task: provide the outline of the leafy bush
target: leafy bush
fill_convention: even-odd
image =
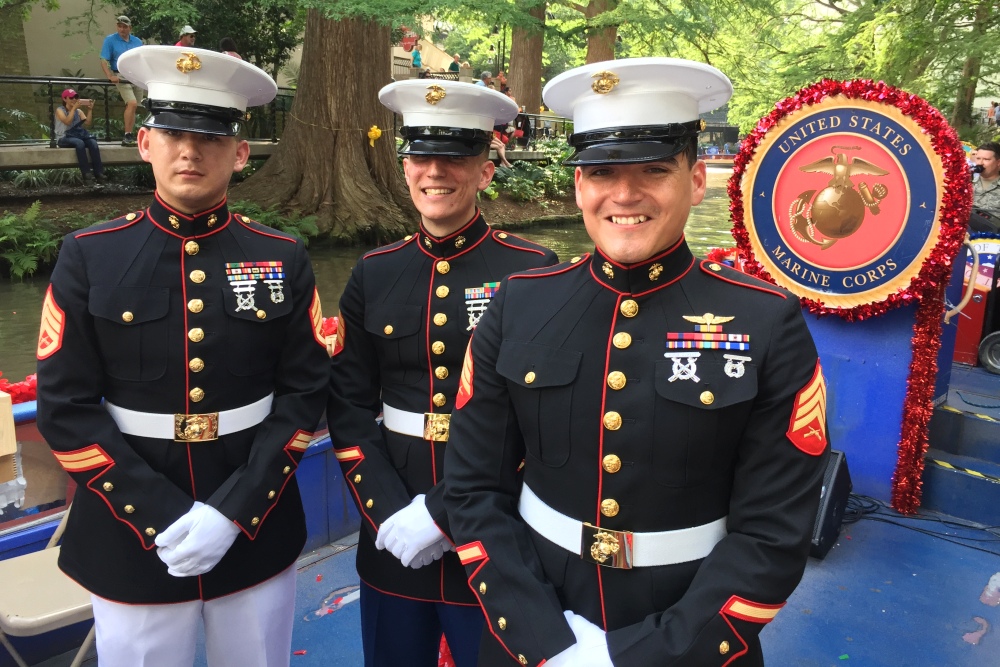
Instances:
[[[42,202],[36,201],[21,215],[5,211],[0,217],[0,256],[9,266],[10,276],[20,279],[34,274],[40,266],[53,263],[57,254],[59,243],[59,235],[39,220]]]
[[[77,168],[62,168],[60,169],[33,169],[16,171],[13,178],[14,185],[20,188],[39,188],[60,185],[73,185],[82,183],[82,176]]]
[[[301,216],[298,212],[289,212],[281,211],[278,206],[272,206],[266,209],[253,202],[246,201],[230,202],[229,207],[231,211],[237,211],[260,223],[299,238],[308,245],[309,239],[318,236],[319,230],[316,224],[316,215]]]

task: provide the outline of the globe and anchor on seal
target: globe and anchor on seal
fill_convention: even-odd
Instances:
[[[877,183],[870,187],[863,180],[856,188],[850,177],[861,175],[884,176],[890,172],[866,160],[857,157],[851,158],[844,151],[862,150],[859,146],[833,146],[830,151],[832,155],[799,168],[801,172],[826,173],[833,176],[825,188],[818,190],[806,190],[793,200],[788,209],[792,234],[801,241],[817,245],[824,249],[831,247],[839,240],[851,236],[859,229],[868,210],[874,215],[879,215],[881,201],[888,195],[888,189],[883,183]]]

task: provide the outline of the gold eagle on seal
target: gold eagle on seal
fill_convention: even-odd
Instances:
[[[426,101],[431,105],[435,105],[440,101],[445,98],[447,93],[444,88],[438,85],[432,85],[427,88],[428,92],[425,96]]]
[[[196,54],[191,52],[184,52],[181,57],[177,59],[176,64],[177,69],[184,74],[188,74],[193,71],[200,70],[202,66],[200,60]]]
[[[592,78],[597,79],[592,83],[591,88],[595,93],[603,95],[609,93],[619,84],[620,80],[618,76],[612,72],[608,71],[601,71],[594,74]]]

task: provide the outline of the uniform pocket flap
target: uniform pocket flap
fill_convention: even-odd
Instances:
[[[420,330],[423,307],[418,305],[391,304],[367,305],[365,315],[365,328],[368,332],[387,339],[397,339],[415,334]]]
[[[557,348],[536,343],[505,340],[502,344],[497,361],[496,371],[513,382],[528,388],[540,388],[567,385],[576,378],[582,357],[582,352]]]
[[[700,358],[689,360],[684,360],[678,363],[673,360],[656,362],[655,387],[658,394],[666,399],[701,409],[713,410],[752,400],[757,395],[757,379],[756,366],[748,362],[733,362],[720,357],[717,361],[702,354]]]
[[[167,315],[169,308],[169,288],[137,287],[116,287],[94,286],[89,289],[88,308],[91,315],[125,325],[132,326],[160,319]]]

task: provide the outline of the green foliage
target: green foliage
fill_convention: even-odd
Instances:
[[[48,126],[39,123],[33,114],[16,109],[0,108],[0,142],[20,138],[24,139],[37,138],[38,134],[48,137]],[[31,134],[26,136],[23,132],[24,128],[31,128]],[[22,131],[19,137],[12,136],[20,129]]]
[[[316,224],[317,216],[313,215],[303,216],[295,211],[283,211],[277,206],[272,206],[265,209],[255,203],[248,201],[230,202],[229,206],[231,210],[240,212],[257,222],[294,236],[300,239],[308,245],[310,239],[319,235],[319,230]]]
[[[82,182],[82,176],[77,168],[61,168],[59,169],[43,169],[21,170],[14,172],[13,182],[18,188],[32,189],[62,185],[74,185]]]
[[[19,279],[33,275],[41,265],[47,265],[54,262],[59,245],[59,236],[40,219],[41,202],[36,200],[24,213],[19,215],[6,211],[0,216],[0,257],[7,265],[10,276]]]
[[[147,163],[142,164],[113,166],[105,167],[105,174],[111,182],[126,186],[151,189],[155,187],[155,181],[151,165]]]

